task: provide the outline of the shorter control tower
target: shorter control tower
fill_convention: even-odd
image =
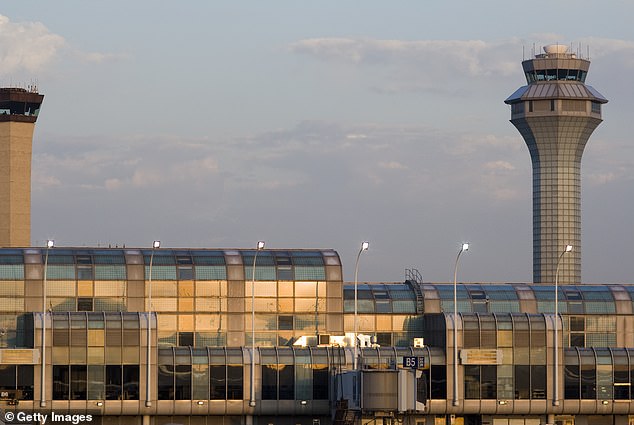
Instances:
[[[37,93],[36,89],[8,88],[0,88],[0,247],[30,247],[31,173],[32,139],[36,120],[44,96]]]
[[[558,257],[568,244],[573,246],[573,251],[562,258],[558,276],[559,283],[579,283],[581,279],[581,163],[582,155],[587,142],[594,129],[602,122],[601,105],[608,102],[601,94],[585,83],[590,61],[568,52],[566,45],[549,45],[544,48],[544,53],[522,62],[528,85],[521,87],[505,101],[511,108],[511,121],[519,131],[524,139],[531,155],[533,174],[533,282],[538,283],[555,283]]]

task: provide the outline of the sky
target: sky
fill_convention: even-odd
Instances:
[[[537,0],[520,6],[503,1],[390,2],[367,0],[304,2],[284,1],[40,1],[24,0],[4,3],[0,9],[0,86],[36,86],[45,97],[34,135],[32,173],[32,245],[41,246],[52,237],[58,246],[109,246],[148,247],[157,239],[166,247],[250,248],[265,239],[267,248],[333,248],[342,256],[345,280],[353,280],[355,260],[362,240],[371,242],[359,264],[359,281],[403,281],[406,269],[416,268],[427,282],[452,282],[455,257],[462,242],[470,242],[470,250],[460,260],[459,280],[469,282],[532,282],[532,187],[530,157],[524,141],[510,122],[510,111],[503,101],[525,82],[520,63],[546,44],[563,43],[592,60],[587,82],[610,100],[603,108],[603,121],[590,139],[582,161],[582,281],[589,283],[634,282],[631,246],[634,239],[634,150],[632,140],[634,53],[634,0],[581,1]]]

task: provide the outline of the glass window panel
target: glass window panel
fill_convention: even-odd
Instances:
[[[578,365],[566,364],[564,368],[564,397],[567,399],[580,399],[580,370]]]
[[[317,282],[295,282],[295,297],[310,297],[315,298],[317,295]]]
[[[105,393],[104,388],[104,366],[100,364],[101,365],[87,365],[87,400],[104,400]]]
[[[481,388],[480,390],[482,399],[497,399],[497,366],[491,365],[484,365],[480,366],[481,370]]]
[[[513,386],[513,365],[498,365],[497,368],[497,390],[498,398],[503,399],[514,399]]]
[[[530,399],[530,366],[526,365],[514,365],[515,389],[515,399]]]
[[[70,398],[69,392],[70,386],[70,367],[66,365],[53,365],[52,379],[53,381],[53,392],[52,396],[53,400],[69,400]]]
[[[294,271],[295,269],[295,280],[299,281],[304,280],[325,280],[325,267],[321,266],[307,267],[309,266],[295,266]]]
[[[279,400],[291,400],[295,399],[295,389],[294,372],[295,366],[286,364],[288,365],[279,365]]]
[[[209,385],[210,381],[209,372],[209,366],[206,364],[197,364],[192,366],[192,377],[193,383],[192,392],[192,396],[194,400],[205,400],[209,399]]]
[[[464,394],[465,399],[480,399],[480,366],[476,365],[464,365]]]
[[[175,400],[191,400],[191,365],[175,365]]]
[[[33,400],[34,376],[34,365],[17,365],[17,384],[16,389],[22,391],[22,400]]]
[[[602,364],[597,366],[597,395],[598,399],[605,400],[613,400],[613,386],[612,369],[612,365],[606,364]]]
[[[546,399],[546,365],[531,365],[531,399]]]
[[[580,350],[581,360],[581,399],[596,399],[597,392],[596,391],[596,371],[594,354],[592,350]]]
[[[277,297],[277,282],[269,282],[265,281],[263,282],[259,282],[254,286],[255,290],[255,297]],[[249,293],[250,296],[250,290]]]
[[[409,313],[416,314],[416,308],[415,301],[398,300],[394,300],[392,303],[392,309],[394,313]]]
[[[72,297],[76,296],[76,281],[54,281],[52,282],[47,282],[46,291],[48,297]]]
[[[70,378],[70,400],[87,400],[87,365],[71,365]],[[71,351],[71,358],[72,356],[72,349]]]
[[[176,280],[176,266],[157,266],[155,262],[152,267],[152,280]],[[150,269],[149,265],[145,265],[145,272],[146,280],[149,280],[150,273]]]
[[[227,395],[226,390],[226,370],[224,365],[209,365],[210,389],[210,400],[225,400]]]
[[[262,365],[262,400],[277,400],[277,365],[270,365]]]
[[[139,365],[123,365],[123,400],[139,400]]]
[[[95,265],[95,280],[124,280],[127,278],[126,273],[126,266],[122,264],[118,265]]]
[[[24,280],[24,264],[0,264],[0,280]]]
[[[258,256],[258,264],[255,271],[255,281],[276,281],[276,268],[273,266],[259,266],[260,260]],[[252,267],[252,259],[251,262],[244,266],[245,280],[250,282],[253,276]]]
[[[47,279],[75,279],[75,264],[61,265],[52,265],[49,263],[47,266]],[[50,262],[50,257],[48,261]]]
[[[171,364],[158,364],[158,400],[174,400],[174,366]]]
[[[295,298],[295,311],[300,312],[313,312],[317,309],[318,311],[318,301],[314,298],[310,299]]]
[[[329,400],[329,377],[328,368],[326,364],[314,364],[313,367],[313,399],[318,400]]]
[[[197,265],[225,265],[225,260],[223,252],[219,251],[209,251],[207,252],[192,252],[193,263]]]
[[[243,400],[243,366],[239,365],[227,365],[227,399],[232,400]]]
[[[300,364],[295,368],[296,372],[296,382],[297,400],[308,400],[312,399],[312,389],[313,385],[312,380],[313,370],[310,364]]]
[[[105,365],[105,396],[106,400],[122,400],[122,371],[120,365]]]
[[[226,267],[223,265],[208,266],[206,265],[196,265],[195,268],[196,280],[226,280],[227,278]]]

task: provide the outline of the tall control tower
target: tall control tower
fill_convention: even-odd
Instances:
[[[581,159],[586,144],[592,132],[602,122],[600,106],[608,101],[597,91],[585,83],[590,61],[568,52],[567,45],[549,45],[544,48],[544,53],[522,63],[528,85],[521,87],[505,101],[511,108],[511,121],[519,131],[527,144],[531,156],[533,172],[533,282],[538,283],[554,283],[558,259],[568,244],[573,246],[573,251],[562,257],[559,272],[559,283],[581,283],[581,194],[580,177]]]
[[[32,139],[36,120],[44,96],[37,93],[36,89],[8,88],[0,88],[0,247],[30,247],[31,174]]]

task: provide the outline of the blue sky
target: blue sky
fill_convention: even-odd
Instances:
[[[582,246],[583,282],[634,282],[634,265],[628,248],[634,238],[634,154],[631,125],[634,60],[634,31],[628,18],[634,15],[633,1],[590,2],[532,1],[529,8],[501,1],[401,2],[357,1],[187,2],[137,1],[82,2],[7,1],[0,10],[0,85],[24,85],[36,82],[45,99],[35,133],[33,155],[32,244],[41,245],[50,237],[60,245],[85,246],[105,245],[148,246],[155,238],[172,247],[250,247],[263,238],[271,248],[334,248],[343,256],[346,279],[351,279],[359,243],[369,239],[372,247],[364,256],[359,279],[370,281],[402,281],[405,268],[418,268],[426,281],[451,281],[454,261],[460,242],[470,241],[472,248],[461,261],[461,281],[531,281],[532,277],[532,206],[530,158],[521,136],[509,122],[510,113],[503,100],[524,82],[520,61],[536,48],[558,41],[590,54],[592,62],[588,81],[611,101],[604,107],[604,122],[592,136],[583,158]]]

